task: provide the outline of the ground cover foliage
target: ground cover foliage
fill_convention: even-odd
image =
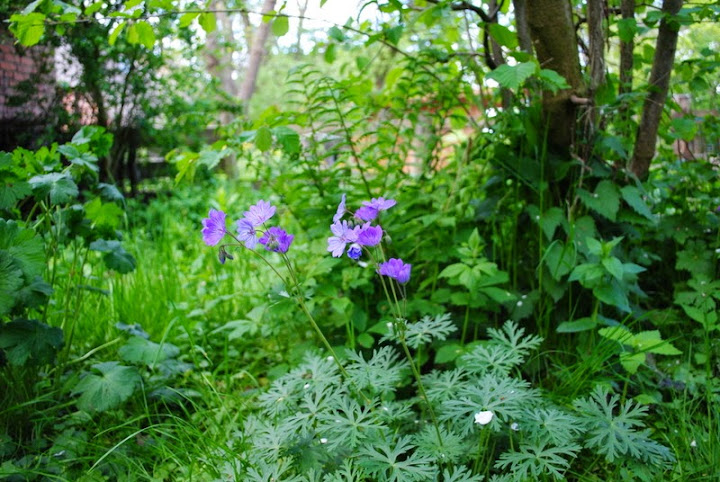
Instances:
[[[549,144],[540,91],[564,90],[565,79],[529,57],[487,74],[503,88],[486,120],[468,114],[468,98],[483,102],[466,77],[483,73],[443,56],[445,38],[410,55],[396,54],[379,87],[368,74],[371,58],[349,47],[352,31],[333,27],[322,55],[330,63],[345,47],[353,59],[334,75],[304,62],[288,72],[284,104],[223,126],[216,141],[203,146],[178,144],[166,157],[175,166],[175,177],[145,183],[154,200],[126,199],[119,188],[100,181],[101,164],[116,139],[100,127],[84,127],[67,142],[0,155],[0,477],[10,480],[151,480],[346,481],[701,480],[716,477],[719,455],[717,310],[720,203],[717,156],[690,162],[680,160],[670,145],[702,129],[708,143],[717,142],[717,121],[664,116],[654,167],[642,181],[625,170],[644,96],[619,90],[614,75],[596,99],[598,120],[588,144],[558,151]],[[445,25],[452,4],[428,1],[435,6],[419,12],[418,31],[428,37]],[[153,48],[152,23],[119,15],[136,34],[131,44]],[[374,42],[398,48],[404,27],[385,23]],[[641,36],[661,20],[650,8],[642,28],[626,22],[620,35]],[[493,39],[512,51],[514,32],[490,21]],[[717,66],[688,61],[680,86],[702,69],[704,82]],[[14,20],[26,36],[42,37],[35,24]],[[716,12],[700,5],[683,13],[690,19]],[[230,159],[235,166],[230,176],[217,168]]]

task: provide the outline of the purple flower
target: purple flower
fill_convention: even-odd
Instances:
[[[258,241],[257,237],[257,233],[254,226],[252,222],[245,218],[243,218],[237,221],[237,225],[238,239],[244,242],[246,247],[249,249],[253,249],[256,245]]]
[[[275,214],[276,208],[268,202],[261,200],[259,200],[256,205],[251,206],[248,211],[243,213],[245,218],[255,226],[260,226],[271,218]]]
[[[287,252],[294,238],[294,235],[289,235],[284,229],[277,227],[270,227],[263,235],[258,242],[264,245],[267,250],[282,253]]]
[[[341,257],[347,244],[357,242],[358,232],[358,228],[350,228],[347,221],[339,221],[332,224],[330,228],[334,236],[328,238],[328,246],[327,250],[331,252],[333,257]]]
[[[340,204],[338,206],[336,213],[333,218],[333,223],[336,223],[342,218],[346,211],[346,194],[343,194],[341,200]]]
[[[347,252],[348,257],[349,257],[354,260],[358,260],[361,257],[362,253],[362,248],[359,244],[355,243],[351,244]]]
[[[385,262],[380,264],[377,271],[380,275],[387,276],[396,280],[400,283],[404,283],[409,282],[411,270],[411,265],[403,263],[401,259],[392,258]]]
[[[210,209],[209,212],[209,217],[202,220],[203,229],[202,230],[203,241],[209,246],[213,246],[219,243],[226,233],[226,214],[221,211]]]
[[[379,226],[371,226],[369,222],[361,227],[357,235],[357,243],[364,246],[374,246],[380,243],[382,238],[383,232],[382,228]]]
[[[361,206],[355,213],[355,217],[361,220],[366,221],[371,221],[375,219],[379,213],[378,209],[371,206]]]
[[[362,203],[365,206],[371,207],[379,211],[387,210],[395,205],[396,205],[396,201],[392,199],[387,200],[382,197],[377,198],[372,198],[370,202],[366,201]]]

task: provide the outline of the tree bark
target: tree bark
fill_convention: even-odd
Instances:
[[[548,143],[550,148],[559,154],[568,155],[573,142],[576,116],[576,106],[570,100],[571,94],[582,95],[584,90],[578,53],[576,34],[572,18],[571,4],[569,0],[533,0],[526,3],[528,24],[539,63],[542,67],[554,70],[565,78],[571,88],[555,92],[543,91],[543,107],[544,119],[548,126]]]
[[[529,30],[527,14],[526,0],[513,0],[513,7],[515,16],[516,30],[520,47],[522,51],[531,54],[533,50],[532,41]]]
[[[633,72],[634,64],[634,39],[627,41],[620,40],[620,53],[619,94],[621,95],[632,91]],[[621,15],[623,20],[633,19],[635,11],[635,0],[622,0],[621,5]]]
[[[271,26],[271,22],[262,21],[258,28],[254,37],[246,70],[242,85],[240,89],[240,98],[243,103],[243,108],[246,113],[248,112],[248,104],[255,90],[258,72],[265,53],[265,44],[269,35]],[[261,12],[264,16],[273,10],[277,0],[264,0]]]
[[[633,156],[629,165],[629,170],[640,179],[645,179],[648,174],[650,165],[655,152],[659,124],[663,109],[669,89],[670,79],[673,67],[680,25],[674,17],[682,7],[683,0],[663,0],[662,11],[664,15],[659,28],[652,68],[649,83],[650,91],[644,102],[641,120],[638,127]]]
[[[587,0],[587,15],[589,42],[588,46],[589,50],[589,57],[588,62],[589,66],[590,82],[589,89],[592,96],[604,82],[605,78],[605,60],[604,51],[605,39],[603,25],[605,0]]]

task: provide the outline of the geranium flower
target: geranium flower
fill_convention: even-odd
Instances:
[[[395,279],[400,283],[405,283],[409,281],[411,272],[411,265],[403,263],[402,259],[391,258],[386,262],[379,264],[377,272],[381,275]]]
[[[382,239],[383,231],[380,226],[371,226],[369,222],[362,226],[359,230],[357,234],[357,240],[358,244],[365,246],[374,246],[380,243]]]
[[[264,245],[267,250],[282,253],[287,252],[294,238],[294,235],[289,235],[284,229],[277,227],[270,227],[263,235],[258,242]]]
[[[349,257],[354,260],[358,260],[361,257],[362,253],[362,247],[357,243],[352,243],[348,249],[347,253],[348,257]]]
[[[328,246],[327,250],[331,252],[333,257],[341,257],[347,244],[357,242],[358,230],[357,228],[350,228],[347,221],[339,221],[332,224],[330,228],[334,236],[328,238]]]
[[[237,225],[238,239],[244,242],[246,247],[252,250],[256,245],[258,241],[257,236],[257,232],[252,222],[245,218],[243,218],[237,221]]]
[[[378,198],[372,198],[371,201],[363,201],[363,206],[358,209],[355,213],[355,217],[364,221],[372,221],[377,217],[380,211],[387,210],[395,205],[396,201],[392,199],[387,200],[382,197]]]
[[[202,232],[203,241],[209,246],[213,246],[219,243],[226,233],[226,214],[220,210],[209,209],[209,217],[202,220],[203,227]]]
[[[346,211],[346,194],[343,194],[341,200],[341,201],[338,206],[336,213],[333,218],[333,223],[337,223],[342,218]]]
[[[251,206],[248,211],[244,212],[244,218],[248,220],[254,226],[260,226],[266,222],[275,214],[276,208],[268,202],[261,200],[259,200],[256,205]]]

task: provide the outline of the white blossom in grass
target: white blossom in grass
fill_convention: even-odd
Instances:
[[[690,443],[690,447],[694,447],[693,448],[697,447],[697,443],[696,440],[692,440]]]
[[[486,425],[491,422],[494,417],[494,413],[491,411],[480,411],[474,415],[475,423],[479,424],[480,425]]]
[[[519,429],[519,426],[517,422],[513,422],[510,426],[511,430],[516,431],[520,430]]]

